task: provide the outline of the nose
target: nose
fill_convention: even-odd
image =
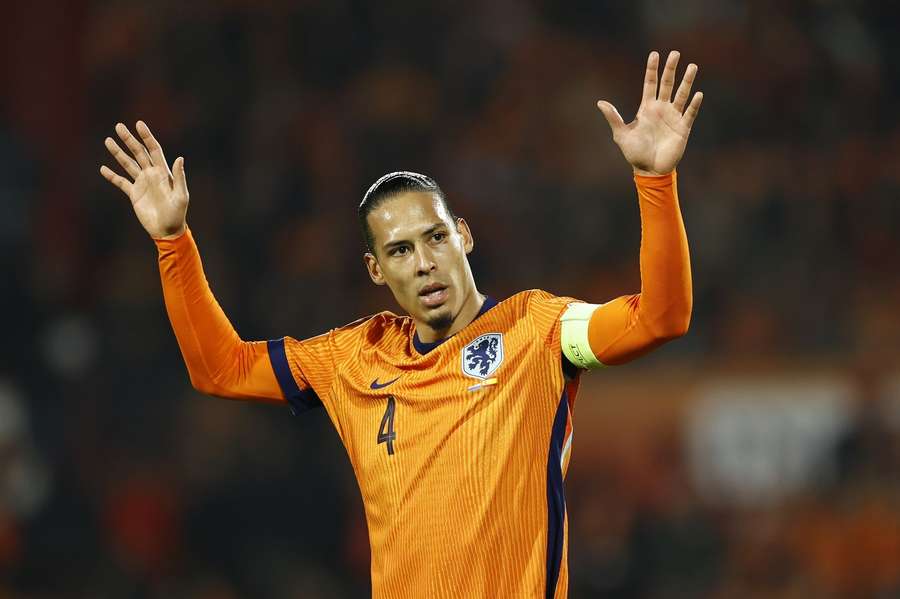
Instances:
[[[425,243],[422,246],[416,249],[416,275],[426,275],[432,272],[437,268],[431,252]]]

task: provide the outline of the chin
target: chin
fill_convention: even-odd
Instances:
[[[428,315],[425,321],[427,322],[428,326],[437,331],[448,329],[452,325],[454,318],[448,306],[440,306],[434,313]]]

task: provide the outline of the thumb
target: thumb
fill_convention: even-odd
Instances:
[[[614,137],[621,129],[625,127],[625,124],[621,116],[615,107],[611,103],[601,100],[596,103],[599,109],[606,119],[610,127]]]
[[[183,194],[186,199],[188,195],[184,165],[184,157],[177,157],[173,165],[174,185],[175,190]]]

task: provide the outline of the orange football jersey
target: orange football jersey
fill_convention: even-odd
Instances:
[[[572,437],[572,412],[579,376],[567,380],[562,370],[559,315],[572,300],[532,289],[498,303],[488,298],[476,320],[453,336],[433,345],[418,341],[411,319],[384,312],[307,340],[284,339],[269,342],[269,355],[280,386],[295,411],[323,404],[347,450],[362,493],[371,542],[373,596],[394,598],[453,597],[565,597],[567,589],[566,543],[567,527],[563,485]]]
[[[567,523],[563,484],[572,436],[572,410],[580,372],[561,357],[560,315],[573,300],[534,290],[522,292],[500,303],[487,300],[477,318],[455,335],[434,345],[419,342],[411,319],[384,312],[307,340],[242,341],[210,290],[192,234],[189,230],[175,239],[156,239],[165,304],[193,386],[202,392],[226,398],[290,403],[295,412],[323,405],[345,445],[362,492],[371,542],[373,596],[393,598],[454,597],[558,598],[567,596]],[[692,303],[689,253],[673,174],[660,177],[635,176],[641,215],[641,293],[616,298],[593,310],[588,333],[592,352],[602,364],[622,364],[685,332]]]

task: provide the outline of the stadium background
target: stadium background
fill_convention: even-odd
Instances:
[[[692,248],[695,304],[691,333],[645,360],[587,376],[576,410],[574,456],[568,479],[572,598],[896,597],[900,591],[900,283],[900,132],[896,113],[900,104],[900,5],[892,2],[790,1],[360,2],[99,2],[35,0],[5,5],[0,25],[0,178],[4,337],[0,382],[0,595],[5,597],[270,598],[364,597],[368,592],[368,548],[360,498],[345,455],[323,412],[292,418],[287,409],[204,398],[191,389],[163,308],[153,246],[120,193],[99,177],[98,165],[112,163],[101,143],[117,121],[148,120],[171,159],[184,154],[192,200],[189,216],[214,291],[244,338],[304,337],[395,304],[365,276],[354,210],[365,188],[384,171],[413,168],[435,176],[477,236],[472,263],[481,290],[499,298],[533,286],[598,302],[638,289],[639,221],[631,175],[594,103],[607,98],[629,119],[638,105],[645,54],[675,48],[701,67],[697,86],[706,98],[679,172],[683,209]]]

